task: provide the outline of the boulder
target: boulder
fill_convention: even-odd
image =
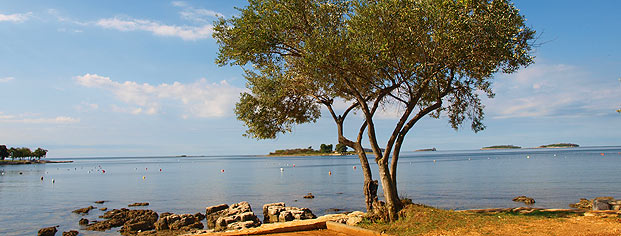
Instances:
[[[610,203],[614,201],[614,198],[610,197],[598,197],[592,200],[592,210],[596,211],[603,210],[611,210],[612,208],[611,204]]]
[[[277,203],[266,204],[263,206],[264,222],[265,223],[285,222],[290,221],[297,220],[312,219],[317,218],[310,209],[306,208],[288,207],[285,206],[285,203],[281,202]]]
[[[534,204],[535,202],[536,201],[532,198],[524,196],[519,196],[512,199],[512,201],[521,202],[522,202],[526,204]]]
[[[41,228],[38,232],[37,236],[54,236],[57,231],[57,229],[55,229],[59,226],[53,226],[51,227]]]
[[[83,218],[79,220],[79,225],[87,225],[89,224],[89,220],[85,218]]]
[[[150,230],[155,228],[154,224],[158,219],[158,214],[151,210],[131,210],[124,208],[120,209],[116,209],[107,212],[101,217],[108,220],[93,223],[88,225],[87,230],[104,231],[114,227],[122,226],[120,230],[122,234],[130,234],[134,233],[138,231]]]
[[[260,226],[261,222],[258,218],[253,212],[248,202],[242,202],[231,205],[224,209],[225,204],[206,208],[206,215],[208,228],[212,228],[216,231],[220,231],[236,229],[241,229],[255,227]]]
[[[189,214],[177,215],[178,214],[173,214],[165,217],[161,217],[155,224],[155,230],[177,230],[188,231],[192,229],[203,229],[204,225],[200,222],[199,218],[193,215]]]
[[[163,218],[170,215],[172,215],[174,214],[169,212],[165,212],[160,214],[160,218]]]
[[[150,204],[147,202],[143,202],[139,203],[133,203],[128,205],[128,207],[143,206],[147,206]]]
[[[77,209],[78,210],[71,211],[74,213],[83,215],[88,214],[90,210],[95,209],[95,207],[91,206],[89,206],[89,207]]]
[[[308,199],[314,199],[315,197],[312,193],[308,193],[308,194],[303,197],[303,198]]]
[[[194,216],[198,218],[199,221],[201,221],[205,219],[206,217],[205,215],[199,212],[197,213],[195,213]]]
[[[62,236],[76,236],[80,233],[78,231],[72,230],[70,231],[64,232],[63,231]]]
[[[592,209],[592,201],[588,199],[584,198],[581,198],[579,202],[574,204],[570,204],[569,206],[573,208],[584,209]]]
[[[206,208],[206,212],[205,216],[207,220],[207,228],[211,229],[215,228],[215,224],[219,217],[220,218],[224,213],[224,212],[228,210],[229,206],[226,204],[221,204],[219,205],[211,206]]]

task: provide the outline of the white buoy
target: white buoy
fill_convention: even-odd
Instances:
[[[437,160],[433,160],[434,164],[436,161]]]
[[[55,183],[55,179],[52,179],[52,183]]]
[[[527,159],[530,159],[530,156],[528,154]]]
[[[284,168],[280,168],[280,171],[283,172],[284,172]]]

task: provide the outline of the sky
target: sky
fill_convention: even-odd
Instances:
[[[281,135],[275,140],[256,140],[243,137],[245,127],[233,114],[234,105],[245,88],[243,73],[239,67],[220,67],[214,63],[219,46],[211,36],[213,21],[220,17],[230,17],[239,13],[235,8],[245,6],[247,1],[166,1],[24,0],[16,1],[0,0],[0,143],[12,147],[42,147],[49,150],[48,157],[92,157],[121,156],[265,154],[276,149],[305,147],[337,142],[335,125],[327,113],[315,123],[296,126],[292,133]],[[611,0],[585,1],[540,1],[518,0],[513,3],[527,19],[527,24],[538,32],[535,64],[509,75],[495,75],[493,87],[496,98],[483,100],[486,107],[485,130],[475,133],[466,126],[456,131],[451,128],[445,116],[439,119],[425,118],[415,126],[404,141],[403,151],[435,147],[439,150],[469,150],[491,145],[510,144],[527,147],[563,142],[577,143],[583,146],[621,145],[621,115],[615,111],[621,107],[621,10],[621,1]],[[379,141],[384,144],[396,121],[393,111],[387,108],[376,120]],[[359,117],[352,117],[347,124],[348,135],[352,135],[362,121]]]

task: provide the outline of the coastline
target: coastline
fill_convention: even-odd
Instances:
[[[0,165],[17,165],[34,164],[38,164],[57,163],[71,163],[74,161],[59,161],[39,160],[16,160],[18,161],[10,160],[2,160],[1,162],[0,160]]]

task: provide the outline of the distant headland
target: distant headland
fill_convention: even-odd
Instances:
[[[556,144],[552,144],[542,145],[534,148],[575,148],[580,146],[578,144],[568,143],[557,143]],[[522,147],[514,145],[496,145],[494,146],[490,146],[481,148],[481,150],[490,150],[509,149],[522,149]]]

